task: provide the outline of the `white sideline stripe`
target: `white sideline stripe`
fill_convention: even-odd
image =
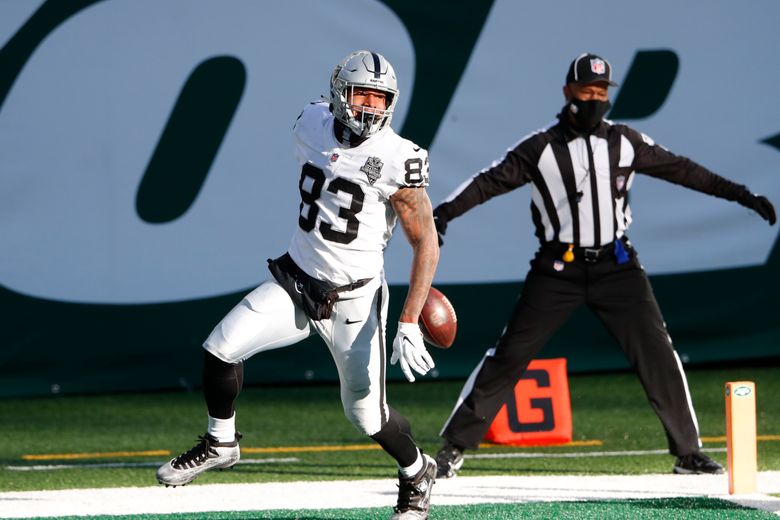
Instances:
[[[660,449],[658,450],[636,450],[614,451],[555,453],[489,453],[465,454],[463,458],[472,459],[522,459],[555,458],[580,458],[618,456],[634,456],[668,454],[668,450]],[[43,471],[67,469],[92,468],[124,468],[157,467],[165,462],[159,461],[157,462],[118,463],[61,464],[55,465],[34,465],[6,466],[5,469],[15,471]],[[299,458],[291,457],[289,458],[247,459],[241,459],[237,464],[256,464],[300,462]],[[706,450],[708,452],[727,452],[726,448],[714,448]]]
[[[168,488],[161,486],[0,493],[0,518],[23,518],[104,515],[154,515],[216,511],[256,511],[280,509],[304,510],[383,507],[389,512],[397,497],[396,479],[387,478],[379,480],[284,482],[257,484],[190,484],[184,487]],[[728,475],[693,475],[653,474],[624,476],[584,475],[544,476],[508,476],[464,477],[441,479],[435,483],[431,500],[433,506],[487,503],[518,503],[563,501],[640,499],[707,496],[731,501],[747,507],[762,509],[780,515],[780,498],[769,496],[770,493],[780,493],[780,470],[758,473],[758,494],[728,495]]]
[[[19,466],[6,466],[5,469],[15,471],[43,471],[67,469],[96,468],[127,468],[150,467],[158,467],[166,462],[164,461],[150,462],[124,463],[98,463],[76,464],[41,465]],[[293,463],[300,462],[300,458],[290,457],[287,458],[249,459],[241,459],[236,465],[253,464],[286,463]]]
[[[669,454],[668,450],[662,449],[657,450],[638,450],[616,451],[587,452],[557,453],[494,453],[472,454],[465,454],[463,458],[482,459],[538,458],[578,458],[597,457],[620,456],[632,455],[634,456],[664,454]],[[714,448],[705,450],[707,452],[726,452],[727,448]]]

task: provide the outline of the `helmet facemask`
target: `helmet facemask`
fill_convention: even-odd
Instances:
[[[346,57],[335,69],[331,77],[331,89],[330,104],[333,115],[356,135],[364,138],[373,135],[390,124],[398,92],[394,69],[381,54],[369,51],[358,51]],[[351,104],[355,89],[369,89],[383,92],[386,97],[385,110]]]
[[[345,89],[347,102],[346,105],[351,120],[355,121],[355,125],[348,125],[356,134],[362,137],[367,137],[377,132],[387,124],[392,117],[392,111],[387,108],[391,106],[394,97],[392,93],[378,89],[374,89],[382,92],[386,95],[385,109],[361,105],[352,103],[354,91],[362,89],[367,87],[351,85],[347,85]]]

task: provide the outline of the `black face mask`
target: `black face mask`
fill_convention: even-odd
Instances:
[[[610,101],[591,100],[585,101],[572,97],[569,103],[568,109],[574,120],[577,127],[587,131],[592,129],[599,124],[602,119],[611,107]]]

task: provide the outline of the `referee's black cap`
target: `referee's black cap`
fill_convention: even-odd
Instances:
[[[573,60],[570,64],[566,78],[566,83],[584,84],[602,81],[613,87],[619,85],[612,80],[612,69],[610,63],[606,60],[595,54],[589,53],[583,53]]]

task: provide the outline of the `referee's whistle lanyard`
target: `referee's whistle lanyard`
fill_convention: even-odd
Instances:
[[[595,116],[599,117],[596,124],[589,120],[583,123],[590,125],[585,128],[593,128],[600,122],[602,117],[610,107],[609,101],[603,102],[590,101],[586,102],[581,101],[574,98],[570,105],[575,120],[580,124],[580,119],[578,115],[587,119]],[[582,136],[586,143],[588,160],[588,170],[586,175],[577,187],[576,196],[576,200],[579,205],[584,195],[583,186],[587,181],[591,181],[591,193],[593,193],[596,176],[593,156],[593,152],[590,140],[590,131]],[[617,264],[624,264],[628,262],[629,256],[622,241],[615,239],[613,251]],[[575,261],[574,244],[570,243],[566,251],[563,253],[562,260],[567,263]],[[583,110],[582,104],[588,106],[589,110]],[[576,106],[580,110],[573,110]]]

